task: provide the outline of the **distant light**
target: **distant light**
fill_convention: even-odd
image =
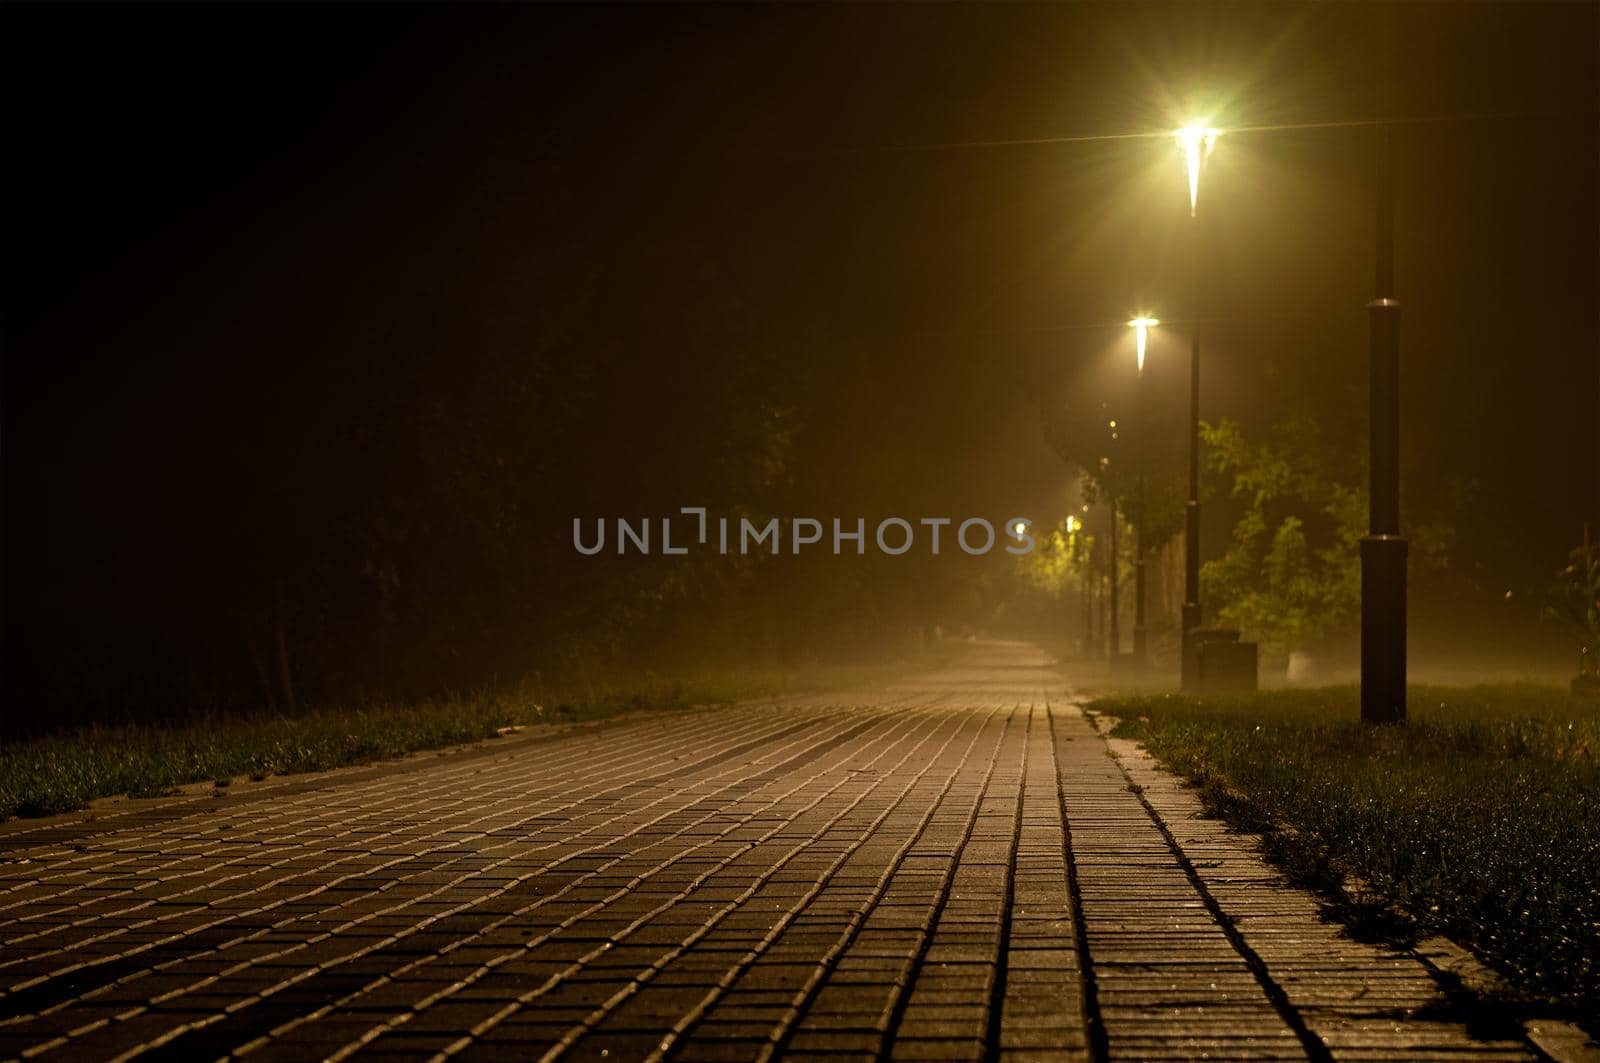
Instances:
[[[1209,120],[1201,119],[1187,123],[1175,133],[1180,145],[1184,152],[1188,178],[1192,217],[1196,214],[1200,171],[1204,159],[1209,157],[1222,131],[1209,125]]]
[[[1137,369],[1142,373],[1144,367],[1149,329],[1160,324],[1159,320],[1153,317],[1145,316],[1138,316],[1127,323],[1136,330]]]
[[[1017,537],[1021,537],[1026,530],[1027,524],[1022,521],[1018,521],[1015,525],[1014,529]]]
[[[1076,532],[1078,525],[1075,516],[1069,515],[1066,519],[1066,528],[1069,535]]]
[[[1117,426],[1117,422],[1113,419],[1108,422],[1108,426],[1114,430]]]

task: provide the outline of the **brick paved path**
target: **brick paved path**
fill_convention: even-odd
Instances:
[[[1198,816],[1194,799],[1129,746],[1115,757],[1035,649],[988,643],[960,665],[873,690],[638,719],[552,741],[510,740],[473,753],[266,784],[240,796],[184,800],[0,831],[0,1054],[52,1059],[406,1057],[740,1060],[825,1053],[903,1059],[1528,1058],[1525,1044],[1477,1041],[1439,1010],[1440,992],[1416,957],[1344,939],[1305,894],[1282,885],[1241,838]]]

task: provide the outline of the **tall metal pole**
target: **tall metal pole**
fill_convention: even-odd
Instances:
[[[1136,380],[1134,439],[1137,465],[1137,494],[1135,536],[1135,621],[1133,633],[1133,656],[1136,665],[1143,667],[1146,660],[1145,589],[1145,560],[1143,546],[1143,536],[1146,514],[1144,439],[1147,429],[1142,368],[1140,366]]]
[[[1082,563],[1078,565],[1080,578],[1079,592],[1082,599],[1083,615],[1082,656],[1086,659],[1092,659],[1095,655],[1093,637],[1093,597],[1091,586],[1093,563],[1093,550],[1092,545],[1087,552],[1082,552]],[[1080,553],[1075,540],[1074,548],[1075,557]]]
[[[1190,227],[1190,275],[1191,341],[1189,427],[1189,493],[1185,508],[1185,599],[1182,607],[1180,685],[1183,690],[1192,690],[1197,682],[1190,643],[1192,630],[1200,625],[1202,618],[1199,583],[1200,555],[1199,449],[1200,445],[1199,399],[1200,393],[1200,229],[1197,211],[1192,211]]]
[[[1078,570],[1080,577],[1079,584],[1080,604],[1084,606],[1084,623],[1080,640],[1082,657],[1088,657],[1089,634],[1087,620],[1087,584],[1083,577],[1080,559],[1082,552],[1080,548],[1081,530],[1073,531],[1073,519],[1069,517],[1067,523],[1070,539],[1069,570]]]
[[[1095,552],[1099,563],[1095,575],[1095,588],[1094,592],[1096,616],[1096,656],[1105,654],[1107,633],[1106,627],[1105,548],[1097,542]]]
[[[1109,593],[1110,617],[1110,655],[1113,665],[1118,661],[1121,651],[1119,620],[1119,595],[1118,500],[1114,495],[1110,501],[1111,527],[1110,540]]]
[[[1368,304],[1370,337],[1370,468],[1369,535],[1362,540],[1361,716],[1364,723],[1400,723],[1406,718],[1406,564],[1408,545],[1399,528],[1399,306],[1394,287],[1394,216],[1392,130],[1388,124],[1375,126],[1376,294]],[[1380,59],[1381,119],[1390,117],[1393,88],[1394,15],[1392,5],[1386,8]]]

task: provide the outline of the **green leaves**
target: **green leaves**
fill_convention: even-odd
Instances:
[[[1314,645],[1331,628],[1352,615],[1359,598],[1359,542],[1366,506],[1366,490],[1337,480],[1330,471],[1341,463],[1327,460],[1321,432],[1315,422],[1303,415],[1281,424],[1264,443],[1247,441],[1239,425],[1229,420],[1201,429],[1209,450],[1208,465],[1215,472],[1232,478],[1231,495],[1245,504],[1226,555],[1202,566],[1202,588],[1220,618],[1262,643],[1267,653],[1279,656]]]
[[[1081,526],[1069,533],[1066,529],[1066,521],[1062,521],[1058,526],[1046,532],[1041,529],[1034,532],[1035,545],[1031,552],[1018,558],[1017,567],[1022,576],[1034,587],[1052,596],[1060,596],[1070,587],[1089,577],[1095,566],[1096,537],[1083,531]]]

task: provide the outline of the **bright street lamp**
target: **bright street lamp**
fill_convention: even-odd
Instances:
[[[1138,371],[1142,374],[1145,362],[1149,329],[1160,324],[1158,319],[1146,316],[1139,316],[1129,321],[1128,325],[1136,330],[1136,346]],[[1115,427],[1114,420],[1111,426]]]
[[[1174,133],[1184,153],[1187,171],[1192,217],[1196,215],[1200,172],[1204,162],[1214,149],[1215,143],[1222,131],[1201,120],[1186,124]]]
[[[1134,440],[1137,466],[1137,500],[1135,534],[1135,619],[1133,637],[1133,656],[1135,664],[1142,667],[1146,658],[1146,651],[1143,532],[1145,520],[1144,450],[1143,439],[1147,429],[1144,399],[1143,372],[1150,329],[1160,324],[1154,316],[1138,315],[1127,323],[1135,330],[1138,376],[1135,392],[1136,424]]]
[[[1189,302],[1191,326],[1189,457],[1189,492],[1185,507],[1185,593],[1182,607],[1180,688],[1193,691],[1198,685],[1197,647],[1193,645],[1193,631],[1201,625],[1202,611],[1199,596],[1199,549],[1200,527],[1199,476],[1199,387],[1200,353],[1199,322],[1202,317],[1200,303],[1200,228],[1197,210],[1200,173],[1222,132],[1205,120],[1193,120],[1174,133],[1185,158],[1191,208]]]

